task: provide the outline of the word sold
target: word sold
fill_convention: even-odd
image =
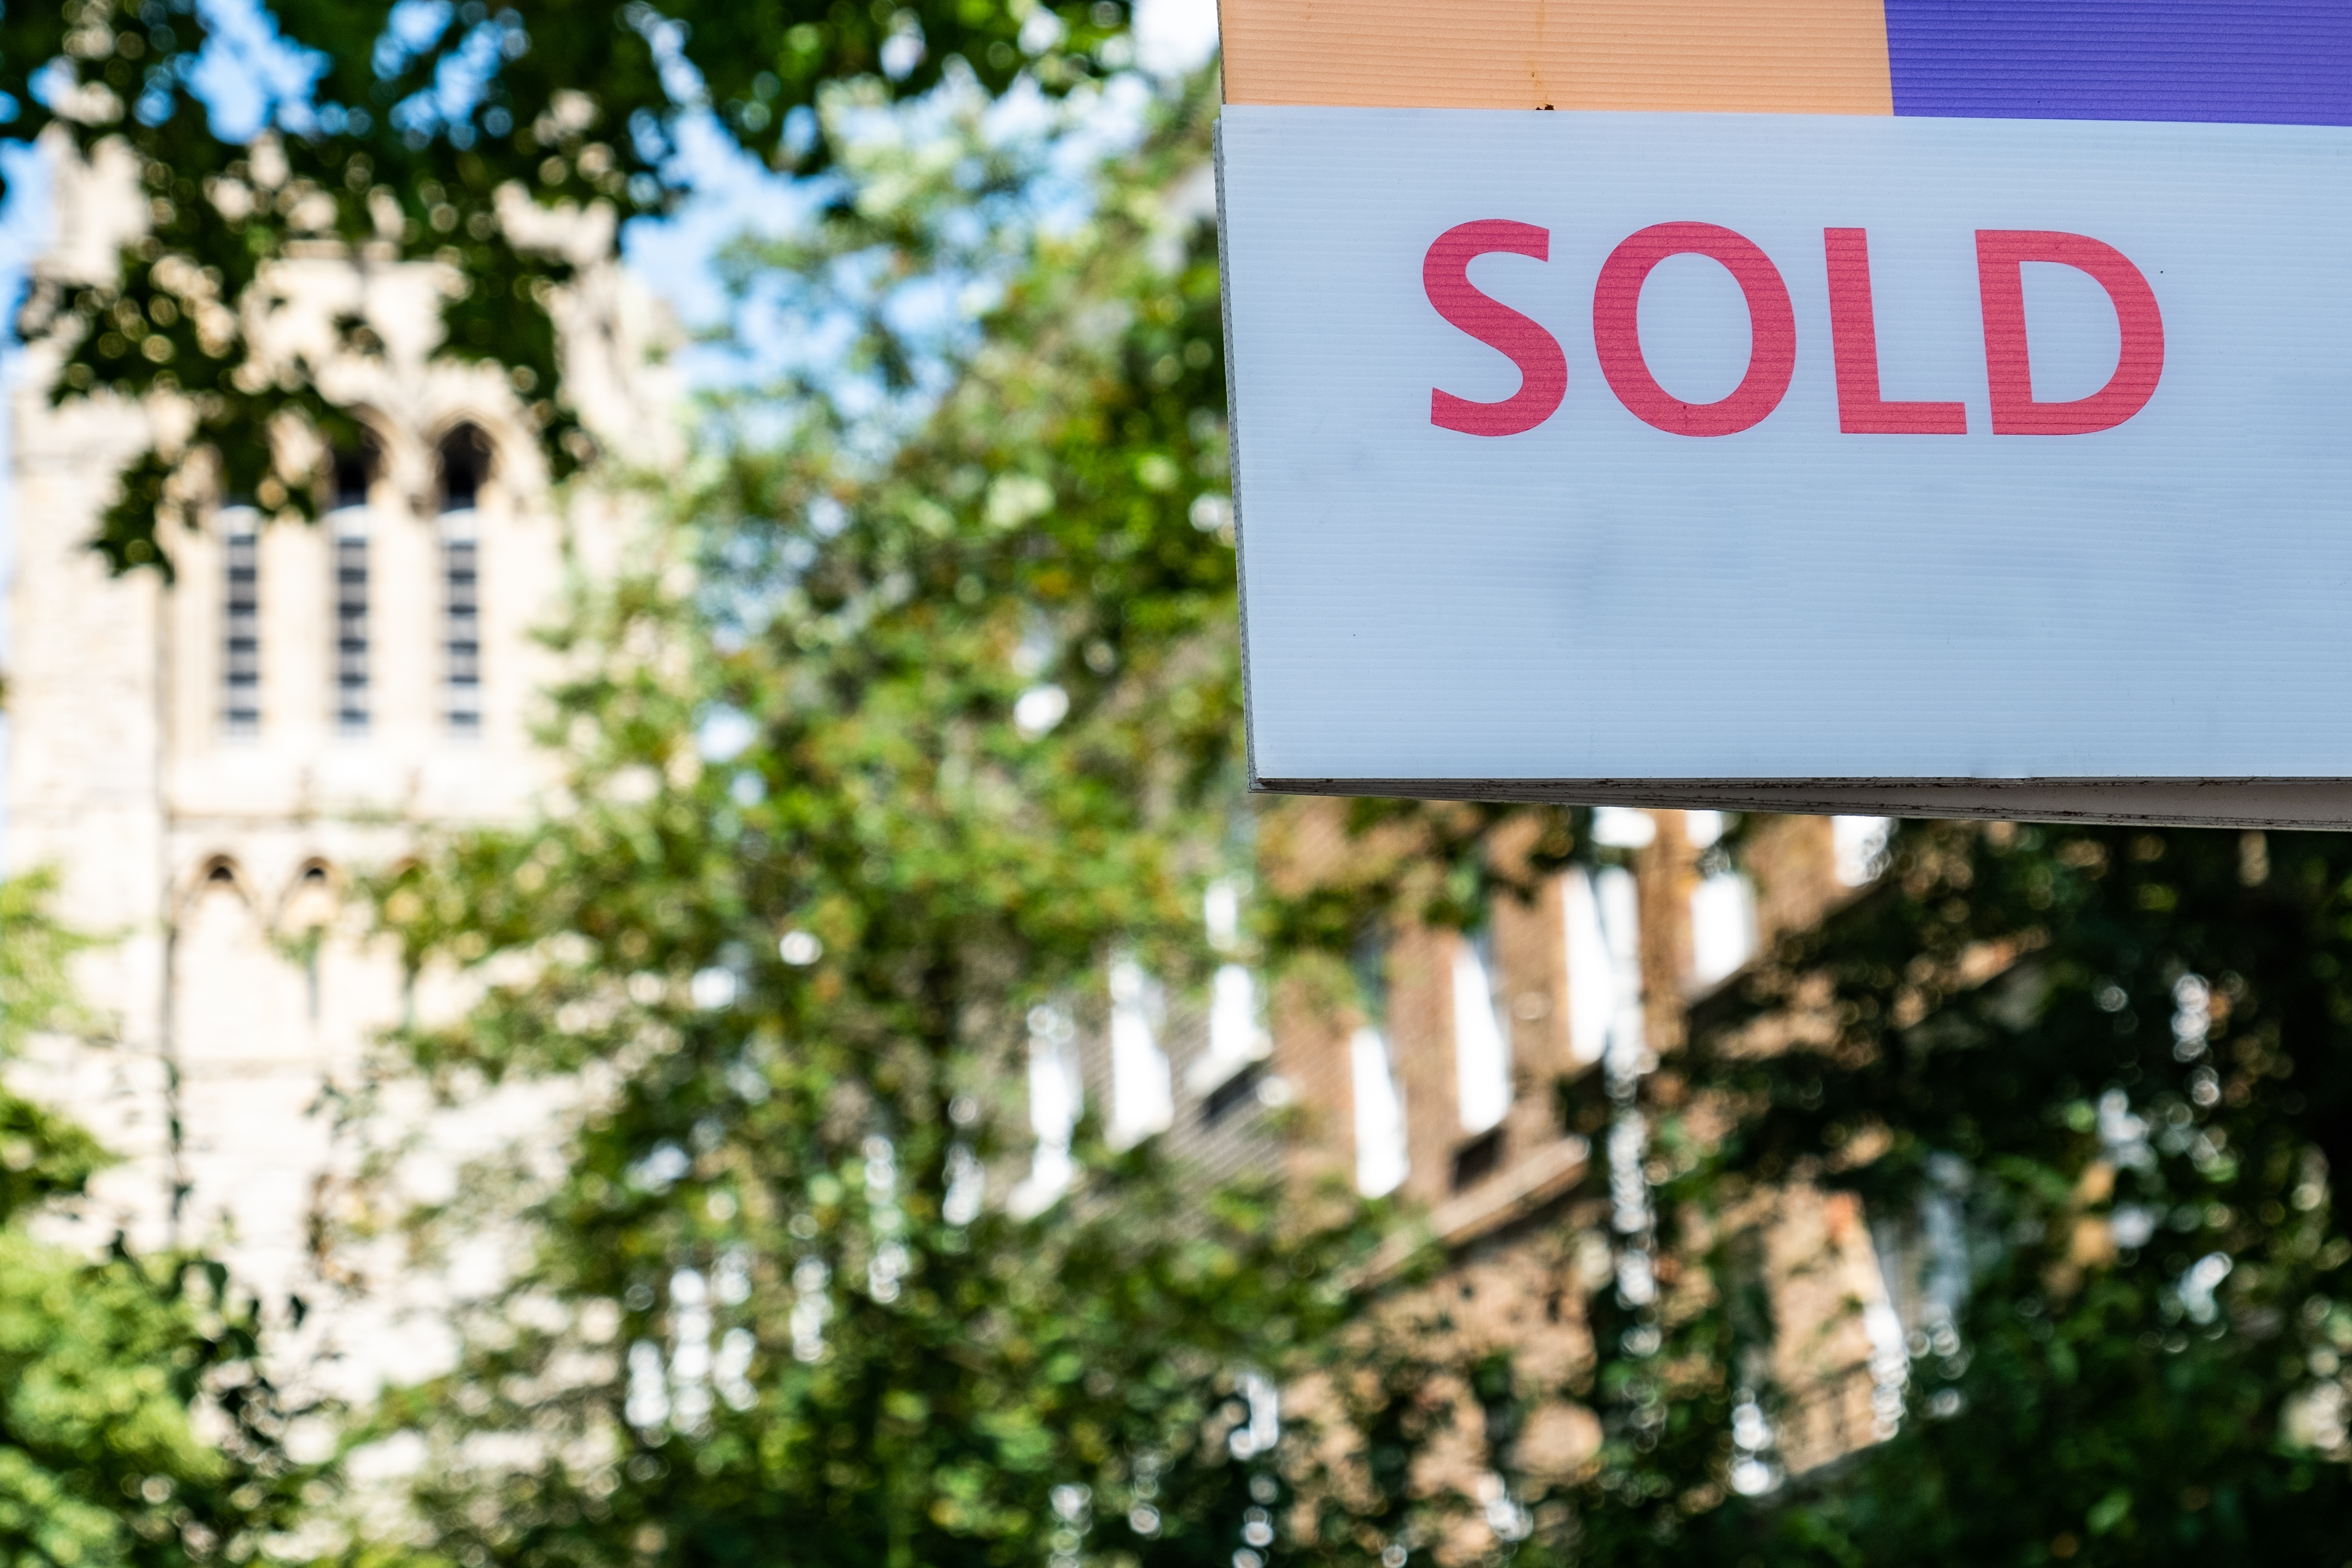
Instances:
[[[1591,308],[1594,345],[1604,379],[1624,408],[1653,427],[1693,438],[1730,435],[1751,428],[1773,413],[1789,389],[1795,366],[1798,326],[1780,270],[1756,244],[1730,229],[1704,223],[1676,222],[1646,226],[1616,246],[1601,270]],[[2113,429],[2145,408],[2162,376],[2165,330],[2155,293],[2141,272],[2119,250],[2089,236],[2055,231],[1979,230],[1975,235],[1992,431],[1995,435],[2075,435]],[[1449,324],[1510,358],[1522,374],[1520,390],[1497,402],[1472,401],[1433,388],[1430,420],[1435,426],[1476,436],[1501,437],[1532,431],[1557,412],[1568,390],[1568,365],[1559,342],[1545,328],[1469,283],[1467,267],[1478,256],[1502,252],[1549,261],[1549,230],[1512,220],[1488,219],[1458,225],[1441,235],[1424,255],[1422,280],[1430,303]],[[1747,370],[1733,392],[1714,402],[1678,400],[1656,381],[1643,353],[1638,319],[1642,287],[1659,263],[1680,254],[1705,256],[1727,270],[1744,296],[1752,332]],[[1824,250],[1840,431],[1855,434],[1966,434],[1966,406],[1959,402],[1890,401],[1882,398],[1866,232],[1859,227],[1824,229]],[[2084,398],[2043,402],[2033,398],[2021,268],[2026,262],[2067,265],[2101,286],[2116,311],[2122,349],[2105,386]]]

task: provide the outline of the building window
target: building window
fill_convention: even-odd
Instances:
[[[1391,1048],[1384,1030],[1367,1024],[1357,1029],[1349,1039],[1357,1187],[1366,1197],[1382,1197],[1401,1185],[1410,1170],[1404,1107]]]
[[[303,869],[289,898],[278,924],[282,931],[291,936],[303,968],[307,1019],[313,1026],[320,1021],[322,1010],[321,959],[327,931],[337,915],[332,876],[324,864],[314,861]]]
[[[488,444],[480,433],[468,425],[452,434],[440,446],[445,676],[445,719],[451,732],[466,735],[479,733],[482,713],[481,617],[478,502],[489,468]]]
[[[1211,950],[1227,957],[1213,973],[1209,999],[1206,1048],[1187,1069],[1187,1087],[1202,1097],[1203,1120],[1213,1123],[1256,1094],[1255,1072],[1272,1055],[1272,1040],[1265,1022],[1263,999],[1256,975],[1243,962],[1242,903],[1244,883],[1236,877],[1213,881],[1203,894],[1203,921]]]
[[[1364,1019],[1350,1037],[1349,1051],[1357,1186],[1365,1197],[1381,1197],[1395,1190],[1409,1174],[1408,1128],[1402,1092],[1387,1027],[1386,943],[1374,935],[1359,941],[1350,959]]]
[[[371,721],[369,512],[368,491],[372,466],[366,452],[337,454],[334,465],[334,507],[329,517],[333,551],[335,711],[336,727],[348,733],[365,732]]]
[[[1690,896],[1693,985],[1705,988],[1728,977],[1754,956],[1759,941],[1754,886],[1735,867],[1721,841],[1730,823],[1725,813],[1711,811],[1685,812],[1685,833],[1692,847],[1699,852],[1700,879]]]
[[[1205,1048],[1185,1070],[1185,1087],[1200,1097],[1200,1115],[1203,1124],[1216,1124],[1242,1105],[1279,1097],[1279,1086],[1268,1090],[1262,1067],[1275,1051],[1275,1042],[1265,1028],[1265,1006],[1256,976],[1242,959],[1242,898],[1245,883],[1238,877],[1220,877],[1202,895],[1202,921],[1209,936],[1209,949],[1224,956],[1209,983],[1209,1035]]]
[[[1507,1128],[1499,1124],[1459,1145],[1453,1157],[1450,1182],[1453,1189],[1458,1191],[1475,1186],[1503,1168]]]
[[[1222,1076],[1229,1076],[1266,1058],[1269,1043],[1263,1025],[1257,983],[1254,973],[1244,964],[1229,963],[1219,966],[1213,979],[1208,1026],[1209,1043],[1208,1057]]]
[[[1171,1126],[1174,1118],[1170,1062],[1159,1038],[1165,1020],[1164,989],[1130,957],[1120,956],[1111,963],[1108,978],[1110,1003],[1109,1035],[1112,1102],[1108,1135],[1114,1147],[1127,1147]]]
[[[222,718],[224,732],[233,736],[257,735],[260,721],[260,680],[258,514],[249,507],[240,506],[224,509],[219,517],[224,539],[224,587]]]
[[[1634,808],[1605,806],[1594,809],[1591,824],[1591,839],[1596,845],[1633,852],[1646,848],[1654,841],[1656,831],[1655,820],[1649,811]]]
[[[446,720],[451,730],[469,734],[478,732],[481,717],[480,630],[478,562],[478,544],[469,527],[460,532],[445,514],[443,544],[445,596]],[[467,513],[465,519],[469,526],[473,516]]]
[[[1075,1022],[1063,1007],[1040,1003],[1028,1013],[1028,1093],[1031,1127],[1035,1139],[1030,1173],[1007,1197],[1010,1210],[1017,1218],[1028,1218],[1044,1211],[1066,1193],[1075,1178],[1074,1135],[1083,1111],[1084,1094]]]
[[[1457,1103],[1463,1132],[1474,1135],[1486,1133],[1503,1123],[1513,1099],[1511,1048],[1508,1030],[1496,997],[1495,965],[1490,927],[1464,935],[1455,943],[1452,970],[1454,1055],[1457,1073]]]
[[[1832,818],[1834,873],[1840,884],[1848,888],[1858,887],[1875,879],[1883,870],[1893,820],[1880,816],[1839,815]]]
[[[1593,870],[1578,867],[1567,872],[1562,884],[1568,980],[1570,1055],[1579,1065],[1591,1065],[1614,1053],[1621,1063],[1636,1060],[1644,1048],[1637,883],[1632,873],[1620,865]]]

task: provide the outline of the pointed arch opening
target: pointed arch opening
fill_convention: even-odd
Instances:
[[[200,860],[176,884],[172,902],[176,919],[184,924],[200,905],[215,899],[225,899],[249,910],[256,902],[245,872],[232,853],[221,851]]]
[[[448,431],[437,444],[437,457],[440,510],[444,515],[474,510],[493,472],[493,449],[488,436],[475,424],[464,422]]]
[[[287,973],[270,938],[268,915],[248,869],[224,852],[201,862],[179,904],[171,951],[173,1031],[180,1061],[194,1074],[202,1074],[217,1064],[250,1059],[257,1040],[270,1040]]]
[[[327,861],[314,857],[302,865],[282,899],[278,925],[279,940],[302,969],[303,1013],[314,1027],[322,1018],[324,984],[323,963],[331,932],[341,913],[341,882]]]
[[[331,507],[335,511],[365,507],[369,504],[371,488],[380,465],[377,444],[373,436],[364,434],[353,444],[337,448],[331,455],[329,478]]]

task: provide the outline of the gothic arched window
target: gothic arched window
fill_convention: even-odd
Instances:
[[[276,1018],[285,976],[264,924],[256,912],[247,880],[228,855],[217,855],[203,865],[179,909],[172,948],[173,1031],[179,1059],[196,1071],[250,1056],[255,1039],[265,1039]],[[217,1095],[219,1080],[214,1076],[194,1092]]]
[[[333,507],[338,510],[352,507],[364,507],[369,503],[369,492],[375,466],[375,456],[372,444],[363,441],[357,448],[336,451],[332,460]]]
[[[329,930],[337,919],[339,900],[335,878],[326,862],[314,859],[305,865],[283,900],[278,921],[281,940],[289,939],[301,965],[305,1016],[312,1025],[319,1023],[322,1009],[322,958]]]
[[[444,711],[448,728],[460,734],[478,734],[481,722],[481,621],[478,501],[492,467],[489,444],[478,428],[463,424],[443,439],[439,447],[445,659]]]

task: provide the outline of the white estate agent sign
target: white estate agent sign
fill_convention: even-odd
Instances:
[[[2352,821],[2352,131],[2332,125],[1236,106],[1221,120],[1222,206],[1254,777],[1274,789],[2274,822]]]

